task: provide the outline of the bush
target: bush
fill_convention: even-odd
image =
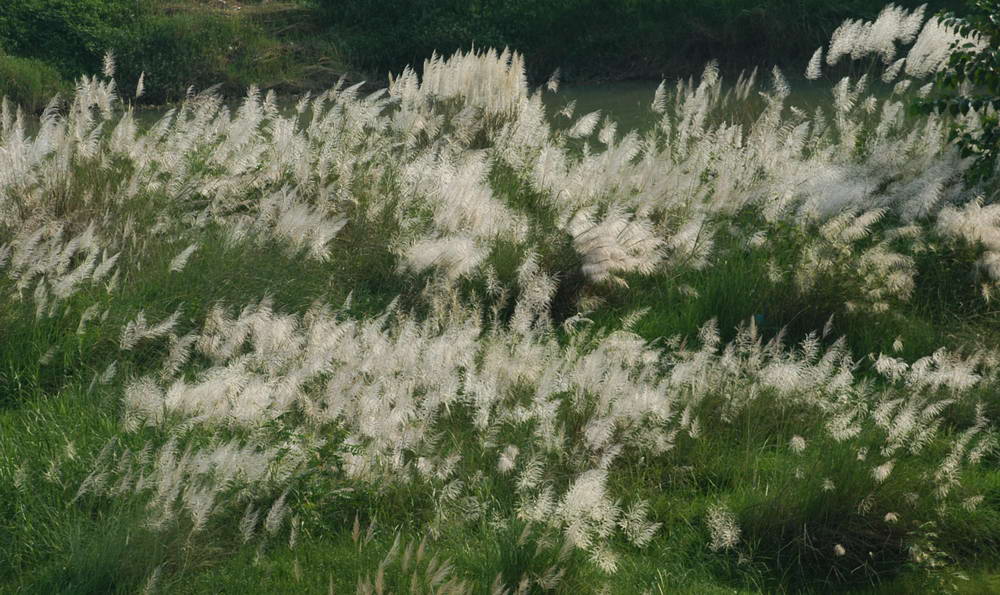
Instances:
[[[244,88],[252,84],[267,86],[277,75],[275,41],[267,37],[259,27],[240,18],[202,13],[178,13],[146,18],[135,26],[118,34],[113,46],[119,67],[117,79],[127,93],[134,89],[141,73],[145,72],[145,100],[159,102],[182,99],[189,85],[201,89],[221,83],[221,91],[227,95],[242,94]]]
[[[986,47],[978,50],[970,41],[955,48],[949,59],[948,68],[938,73],[935,83],[942,95],[923,104],[925,110],[938,109],[955,114],[966,114],[974,108],[981,116],[981,129],[976,131],[959,126],[953,130],[953,139],[957,141],[965,157],[975,157],[975,162],[968,175],[975,181],[982,181],[996,174],[1000,155],[1000,118],[996,112],[1000,107],[1000,0],[968,0],[973,13],[967,18],[960,18],[950,13],[941,15],[942,22],[953,27],[966,38],[980,38],[986,42]]]
[[[741,67],[800,59],[825,40],[846,17],[873,17],[883,8],[883,0],[850,0],[842,2],[775,0],[686,2],[681,0],[412,0],[388,3],[375,0],[317,0],[326,22],[335,28],[346,45],[349,58],[356,66],[380,72],[400,69],[407,64],[418,64],[434,51],[444,54],[474,46],[512,47],[528,56],[534,75],[545,76],[558,66],[571,73],[620,78],[657,76],[665,71],[699,70],[707,60],[718,59],[724,66]],[[957,0],[937,0],[930,8],[952,8]],[[911,0],[899,3],[915,7],[919,2]]]
[[[0,45],[10,54],[40,59],[54,66],[66,77],[74,77],[80,74],[99,72],[101,59],[119,30],[130,26],[140,18],[143,6],[136,0],[18,0],[4,2],[0,13]]]
[[[30,112],[40,112],[50,99],[59,92],[65,90],[66,85],[55,68],[37,59],[22,58],[0,54],[0,97],[6,97]]]

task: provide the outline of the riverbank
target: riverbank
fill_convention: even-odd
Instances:
[[[759,65],[802,65],[846,18],[874,18],[885,5],[879,0],[852,0],[834,3],[818,0],[755,0],[744,2],[665,0],[633,0],[627,3],[604,0],[517,0],[499,3],[428,0],[388,3],[367,0],[317,0],[317,12],[343,39],[344,54],[351,65],[379,73],[419,63],[434,51],[444,54],[473,47],[510,47],[530,57],[527,68],[530,79],[546,79],[557,67],[569,81],[593,81],[655,79],[697,75],[708,60],[717,60],[723,71],[737,71]],[[961,11],[964,5],[960,0],[938,0],[927,3],[929,14],[943,9]],[[896,3],[913,9],[923,2],[911,0]]]
[[[115,56],[115,78],[124,97],[146,104],[164,104],[183,100],[189,88],[202,89],[215,85],[224,97],[241,97],[251,85],[289,95],[328,88],[343,76],[353,80],[357,73],[344,62],[336,37],[317,19],[315,7],[298,2],[206,2],[193,0],[165,3],[128,0],[91,0],[74,4],[62,0],[28,0],[0,16],[0,68],[12,58],[49,66],[44,85],[15,84],[14,80],[0,81],[0,91],[20,103],[38,109],[50,98],[53,87],[67,93],[78,76],[101,72],[104,55],[109,52]],[[144,83],[142,97],[134,96],[141,75]],[[96,26],[94,21],[106,22],[108,26]],[[127,16],[118,20],[110,14]]]
[[[116,79],[125,96],[133,95],[140,77],[145,73],[142,103],[161,104],[182,100],[189,88],[201,89],[216,85],[225,97],[241,97],[250,84],[289,95],[325,89],[341,80],[383,82],[387,72],[399,72],[408,64],[418,65],[434,51],[445,54],[475,46],[512,47],[528,56],[527,73],[532,82],[542,82],[558,67],[564,82],[582,84],[695,76],[711,58],[717,60],[724,73],[774,63],[797,70],[845,17],[873,17],[882,7],[882,0],[859,0],[834,4],[816,1],[759,0],[753,3],[683,2],[668,0],[611,3],[594,0],[513,2],[487,8],[480,3],[415,1],[404,3],[314,0],[266,1],[182,0],[166,3],[129,0],[26,0],[0,14],[0,92],[33,111],[39,111],[55,91],[68,92],[77,76],[100,72],[104,53],[113,52],[117,63]],[[927,10],[961,10],[961,0],[937,0]],[[917,6],[913,0],[899,4]]]

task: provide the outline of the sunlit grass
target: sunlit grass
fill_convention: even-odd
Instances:
[[[151,125],[138,127],[108,78],[82,79],[73,100],[27,125],[8,105],[0,118],[0,323],[0,586],[28,592],[346,592],[539,592],[765,592],[951,583],[966,569],[987,586],[1000,544],[995,418],[998,414],[997,281],[990,268],[1000,217],[988,187],[967,187],[944,118],[906,113],[907,90],[872,96],[856,78],[837,83],[829,105],[800,107],[781,71],[726,87],[712,64],[699,82],[656,89],[649,98],[651,126],[635,134],[609,119],[545,103],[524,81],[520,55],[485,51],[429,61],[420,77],[408,69],[374,96],[341,86],[286,109],[253,91],[235,108],[210,94],[196,95]]]

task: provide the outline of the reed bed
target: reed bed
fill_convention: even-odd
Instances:
[[[1000,218],[994,188],[970,186],[962,175],[969,164],[948,140],[949,118],[907,110],[914,97],[931,92],[922,79],[941,66],[954,35],[918,12],[888,7],[874,23],[848,22],[810,64],[808,77],[830,87],[830,105],[812,111],[798,109],[782,71],[752,72],[726,87],[713,63],[697,81],[662,84],[650,100],[658,124],[646,132],[621,131],[608,115],[565,107],[551,119],[541,101],[559,82],[529,89],[522,55],[493,49],[431,58],[418,75],[408,68],[373,95],[342,85],[281,110],[272,95],[251,90],[235,110],[210,91],[196,92],[148,128],[119,97],[110,56],[102,75],[81,78],[68,101],[55,99],[37,120],[5,101],[0,109],[0,429],[0,583],[11,589],[77,592],[217,590],[222,586],[325,591],[518,593],[571,589],[608,592],[814,589],[912,579],[949,589],[970,567],[995,565],[1000,526],[996,448],[1000,354],[994,335],[1000,274]],[[824,67],[875,54],[885,71],[824,82]],[[873,95],[874,79],[892,91]]]

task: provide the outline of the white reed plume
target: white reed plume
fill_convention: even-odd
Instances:
[[[440,234],[467,234],[476,239],[493,240],[503,237],[518,241],[524,237],[526,223],[494,196],[486,180],[490,164],[485,153],[468,153],[458,156],[447,153],[427,153],[420,156],[403,171],[413,192],[425,194],[432,209],[434,226]]]
[[[667,109],[666,99],[667,101],[666,82],[664,79],[658,86],[654,94],[653,101],[651,105],[651,109],[654,113],[661,114],[665,113]]]
[[[267,532],[272,535],[278,531],[288,513],[286,502],[288,491],[286,490],[272,505],[268,512],[265,519],[264,526]]]
[[[116,65],[114,56],[112,52],[106,52],[103,57],[102,72],[105,77],[110,79],[114,78],[115,68]]]
[[[498,470],[502,473],[508,473],[514,469],[516,464],[516,460],[520,450],[514,445],[510,445],[503,450],[497,465]]]
[[[561,71],[558,67],[549,78],[545,86],[547,90],[553,92],[553,93],[558,92],[560,81]]]
[[[601,114],[600,110],[597,110],[580,117],[567,132],[567,135],[572,138],[581,138],[591,135],[596,127],[600,120]]]
[[[511,113],[517,110],[523,99],[528,95],[523,55],[506,49],[498,53],[494,48],[483,51],[457,52],[447,59],[435,54],[423,64],[423,80],[419,81],[414,71],[408,68],[397,77],[389,77],[389,95],[405,102],[433,98],[446,99],[459,98],[468,103],[484,109],[489,113]]]
[[[573,236],[573,246],[583,258],[582,271],[587,278],[595,282],[613,281],[620,284],[626,283],[616,274],[634,272],[650,274],[661,260],[660,249],[662,241],[653,234],[651,226],[643,221],[628,217],[625,213],[618,211],[609,212],[600,222],[595,222],[589,213],[581,210],[569,223],[568,230]]]
[[[841,57],[849,55],[855,60],[870,54],[879,55],[885,64],[890,64],[894,59],[897,51],[896,41],[906,44],[912,42],[923,21],[926,4],[912,11],[891,4],[882,9],[875,21],[848,20],[835,30],[831,38],[830,47],[827,57],[827,63],[832,66],[837,64]]]
[[[198,243],[193,243],[186,248],[171,260],[169,267],[170,272],[181,272],[185,267],[190,258],[199,247]]]
[[[872,477],[879,483],[884,483],[891,473],[895,465],[895,460],[889,460],[889,461],[872,469]]]
[[[608,538],[615,527],[620,511],[616,504],[607,499],[605,486],[607,473],[601,470],[590,470],[577,477],[561,501],[556,510],[556,515],[565,525],[566,537],[577,547],[587,550]]]
[[[619,525],[632,543],[639,547],[644,547],[650,543],[660,529],[661,524],[648,521],[649,506],[647,502],[643,501],[639,501],[628,508],[619,521]]]
[[[454,279],[470,273],[481,264],[488,254],[486,248],[480,245],[473,238],[458,236],[421,240],[416,242],[407,248],[403,255],[403,266],[417,272],[421,272],[433,267],[439,268],[450,279]]]
[[[243,516],[240,521],[239,526],[241,536],[244,543],[249,542],[253,537],[258,523],[259,515],[259,511],[254,508],[252,504],[248,504]]]
[[[814,53],[808,64],[805,76],[808,80],[818,80],[822,75],[823,48],[819,47]]]
[[[134,320],[128,322],[122,331],[120,341],[120,347],[124,350],[130,350],[134,348],[138,342],[144,339],[154,339],[162,337],[166,335],[175,328],[180,316],[180,311],[176,311],[163,321],[155,325],[151,326],[148,324],[144,312],[140,311],[136,316]]]
[[[936,16],[927,21],[909,52],[906,59],[906,74],[915,78],[924,78],[936,72],[945,66],[953,48],[967,42],[972,44],[975,50],[980,50],[986,48],[986,41],[976,37],[964,37],[959,34],[951,27],[944,25]]]
[[[735,516],[725,504],[718,503],[709,507],[707,511],[706,520],[711,536],[710,548],[714,551],[732,549],[740,543],[741,532]]]

